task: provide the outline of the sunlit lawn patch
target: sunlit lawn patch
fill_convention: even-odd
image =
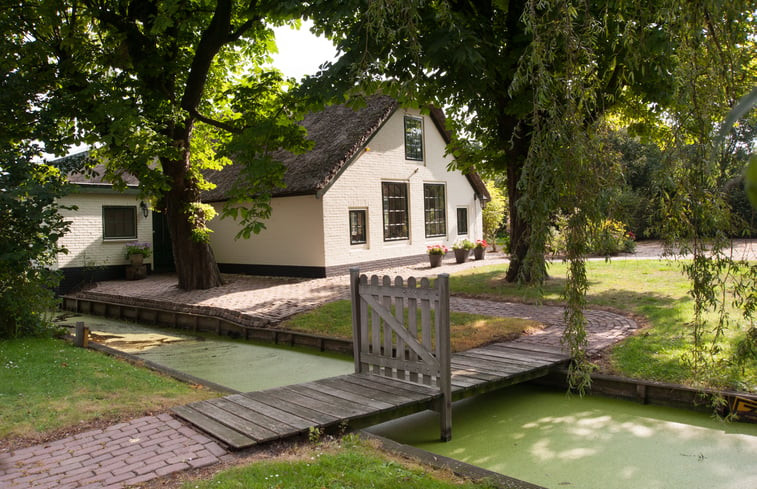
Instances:
[[[637,335],[626,340],[613,349],[610,362],[617,373],[637,378],[690,384],[694,382],[692,373],[681,361],[681,355],[691,348],[692,341],[688,324],[693,314],[693,301],[688,294],[689,286],[687,279],[680,271],[679,264],[664,260],[617,260],[609,262],[599,260],[586,262],[589,283],[588,304],[594,307],[607,307],[645,317],[649,326]],[[504,300],[536,302],[538,295],[536,290],[506,283],[504,279],[506,266],[499,265],[479,268],[451,275],[450,288],[453,293]],[[710,374],[709,385],[752,391],[757,391],[757,358],[741,369],[733,365],[725,365]],[[553,263],[549,269],[550,277],[543,289],[543,302],[548,303],[560,303],[565,281],[566,266],[562,263]],[[722,358],[730,354],[738,329],[746,326],[737,311],[733,310],[734,320]]]
[[[206,389],[196,388],[151,371],[96,352],[74,347],[60,340],[37,338],[0,341],[0,437],[16,436],[33,438],[43,432],[76,425],[96,418],[124,418],[164,409],[171,406],[208,398],[217,395]]]
[[[183,489],[230,489],[235,488],[258,489],[282,488],[293,489],[334,488],[344,489],[381,488],[392,489],[398,488],[417,489],[485,489],[493,486],[462,481],[448,472],[433,471],[427,467],[422,467],[404,460],[397,460],[377,451],[364,443],[355,443],[348,440],[344,446],[304,450],[287,458],[260,462],[224,471],[207,480],[186,482]]]
[[[463,351],[474,347],[491,343],[497,341],[505,341],[515,339],[524,332],[541,329],[542,325],[534,321],[515,318],[504,318],[457,312],[452,311],[450,315],[451,341],[452,351]],[[348,339],[352,338],[352,326],[351,305],[350,301],[343,300],[325,304],[311,311],[299,314],[287,320],[281,324],[283,328],[317,334]]]

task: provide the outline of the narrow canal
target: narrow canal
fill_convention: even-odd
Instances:
[[[568,397],[562,392],[530,385],[521,385],[465,400],[453,405],[453,440],[446,443],[439,442],[438,416],[434,413],[425,412],[373,427],[370,431],[393,440],[549,488],[614,489],[757,489],[757,425],[717,421],[707,414],[595,397]]]
[[[195,336],[186,332],[156,328],[94,316],[77,315],[68,317],[60,324],[72,326],[78,321],[83,321],[92,332],[93,340],[110,347],[202,379],[243,392],[248,392],[304,382],[351,373],[354,367],[350,356],[319,352],[312,349],[287,347],[205,336]]]

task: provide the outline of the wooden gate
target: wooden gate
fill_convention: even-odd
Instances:
[[[440,274],[432,288],[427,278],[423,278],[418,285],[415,278],[409,278],[406,285],[401,277],[396,277],[393,284],[390,277],[385,276],[380,280],[375,274],[369,281],[367,275],[359,275],[359,269],[350,269],[353,327],[353,347],[356,373],[367,373],[386,376],[439,388],[442,395],[437,408],[440,413],[441,441],[451,440],[451,384],[450,361],[449,292],[449,274]]]

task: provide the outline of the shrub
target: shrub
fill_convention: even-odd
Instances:
[[[58,283],[59,275],[50,269],[55,263],[57,253],[64,251],[57,244],[58,238],[68,230],[69,223],[63,220],[58,211],[57,199],[63,195],[65,187],[63,179],[57,169],[47,165],[33,162],[30,155],[16,151],[12,148],[3,148],[0,153],[0,214],[3,224],[3,237],[0,241],[0,338],[12,338],[45,333],[49,330],[50,322],[46,313],[54,309],[57,303],[53,289]]]
[[[492,180],[486,180],[485,184],[491,196],[491,201],[487,202],[482,211],[482,217],[483,235],[484,239],[492,242],[497,234],[507,223],[507,200],[501,188]]]
[[[625,224],[616,220],[606,219],[604,221],[594,224],[591,228],[591,240],[589,246],[590,252],[606,256],[615,255],[621,252],[633,252],[635,249],[635,236],[633,232],[627,230]]]
[[[625,224],[619,221],[611,219],[605,219],[601,222],[590,224],[589,233],[588,253],[606,256],[616,255],[622,252],[631,253],[635,250],[635,245],[636,236],[632,231],[628,230]],[[560,216],[556,220],[550,234],[550,238],[547,244],[547,252],[554,254],[564,254],[567,248],[566,239],[563,231],[567,225],[566,217]]]

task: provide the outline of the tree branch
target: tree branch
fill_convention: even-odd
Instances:
[[[232,0],[219,0],[210,23],[199,41],[191,66],[183,96],[181,100],[181,107],[191,113],[199,105],[212,61],[220,49],[227,41],[227,34],[230,28],[232,9]]]
[[[236,127],[229,124],[212,119],[201,114],[194,109],[188,111],[192,117],[202,122],[207,124],[227,131],[234,134],[239,134],[243,131]]]
[[[260,16],[253,19],[249,19],[241,25],[233,32],[227,37],[227,42],[234,42],[238,40],[245,32],[251,28],[254,23],[260,20]]]
[[[191,113],[195,110],[199,104],[212,62],[216,55],[224,45],[236,41],[260,19],[260,17],[250,18],[231,33],[232,0],[219,0],[209,25],[203,33],[195,52],[183,97],[181,101],[181,107]]]

